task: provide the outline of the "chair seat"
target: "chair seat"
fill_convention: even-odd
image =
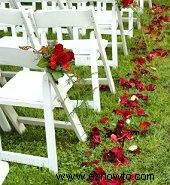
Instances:
[[[6,177],[9,171],[9,164],[6,162],[0,161],[0,185],[2,184]]]
[[[28,71],[24,70],[19,72],[9,81],[1,88],[0,89],[0,100],[1,104],[7,104],[9,103],[17,106],[18,105],[28,107],[42,108],[43,106],[43,77],[45,73],[46,72]],[[59,87],[62,91],[64,93],[65,91],[65,93],[71,88],[72,84],[68,83],[69,77],[65,75],[57,81],[59,81]],[[53,101],[55,100],[57,96],[52,86],[51,91],[52,102]]]
[[[92,47],[96,50],[97,51],[98,51],[98,47],[97,40],[95,39],[83,39],[79,40],[64,40],[59,43],[63,44],[64,47],[68,49],[72,49],[74,53],[74,54],[78,55],[79,54],[89,54],[91,50]],[[103,48],[106,48],[108,44],[108,41],[104,39],[102,39],[102,44]],[[93,46],[91,47],[89,46]]]

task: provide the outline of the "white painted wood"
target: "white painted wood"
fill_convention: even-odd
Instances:
[[[19,133],[21,134],[25,132],[26,128],[25,127],[22,123],[19,123],[17,119],[18,119],[18,115],[12,106],[2,105],[1,106],[2,110],[3,110],[11,122],[14,127],[18,132]]]
[[[23,123],[25,125],[30,125],[41,126],[45,126],[45,120],[43,119],[28,117],[23,117],[19,116],[18,118],[18,122],[21,123]],[[54,119],[54,124],[55,128],[62,128],[69,129],[73,129],[70,122],[62,121],[55,121]]]
[[[98,71],[98,67],[96,57],[96,53],[95,49],[91,46],[91,55],[90,53],[91,59],[91,72],[92,78],[91,76],[92,82],[91,80],[92,84],[92,88],[93,98],[94,103],[93,107],[94,105],[94,110],[96,110],[100,112],[101,110],[100,95],[99,84]]]
[[[11,131],[11,128],[6,118],[6,117],[3,112],[0,106],[0,125],[3,131],[7,132]]]
[[[26,154],[16,153],[14,152],[0,151],[0,159],[2,160],[11,162],[15,162],[23,164],[31,165],[40,167],[44,167],[48,168],[49,167],[48,160],[48,159],[44,157],[40,157]]]
[[[6,162],[0,161],[0,185],[2,185],[9,171],[9,164]]]
[[[47,145],[48,161],[49,169],[55,172],[56,174],[58,171],[58,165],[57,158],[56,143],[55,134],[54,119],[52,107],[51,89],[51,85],[50,85],[48,77],[45,75],[44,74],[43,81],[43,88],[44,106],[44,117],[45,121],[46,139]]]
[[[87,137],[78,117],[70,100],[67,94],[60,93],[62,92],[60,91],[59,91],[52,78],[50,74],[47,74],[50,81],[55,91],[58,96],[60,102],[62,106],[63,107],[66,114],[75,132],[80,141],[85,141]]]
[[[93,17],[95,17],[93,12],[92,10],[92,15],[91,17],[92,21],[94,24],[95,37],[96,37],[98,44],[99,49],[103,63],[106,74],[106,76],[108,80],[108,84],[110,88],[110,91],[113,93],[115,93],[115,87],[111,72],[110,68],[107,62],[107,56],[102,44],[101,41],[102,40],[99,28],[96,22],[95,23],[95,18]]]
[[[84,11],[78,10],[76,14],[75,11],[76,10],[47,10],[41,11],[43,10],[39,10],[34,13],[34,18],[36,22],[37,27],[40,28],[45,28],[49,27],[49,24],[52,27],[65,27],[66,25],[69,27],[83,27],[85,28],[93,26],[92,22],[86,18],[89,17],[90,17],[91,13],[90,11]],[[72,17],[72,21],[70,21],[69,17]],[[79,15],[79,17],[76,16]],[[57,18],[60,17],[60,19]]]

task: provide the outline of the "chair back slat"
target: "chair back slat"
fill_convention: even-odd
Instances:
[[[15,25],[23,25],[23,21],[21,11],[19,11],[15,9],[11,9],[5,8],[7,9],[1,8],[0,9],[0,23],[4,24]]]
[[[24,67],[31,68],[35,68],[38,62],[40,56],[36,53],[31,50],[23,50],[19,48],[15,48],[3,47],[0,46],[0,64],[3,65],[8,65]]]
[[[37,53],[33,52],[33,49],[28,50],[24,50],[19,48],[19,43],[17,43],[17,38],[9,37],[8,36],[9,39],[2,42],[1,41],[0,48],[0,64],[3,65],[12,65],[16,66],[32,68],[36,67],[38,60],[39,56]],[[34,30],[32,26],[31,21],[29,18],[28,12],[24,10],[20,9],[14,9],[4,8],[6,9],[1,8],[0,11],[0,24],[8,24],[17,26],[21,25],[25,27],[26,32],[30,42],[29,46],[37,50],[41,47],[38,41],[38,40],[34,34]],[[7,41],[8,45],[4,42]]]
[[[34,15],[35,22],[38,28],[58,27],[78,27],[87,28],[92,26],[93,24],[91,17],[92,17],[92,13],[91,10],[87,11],[79,10],[42,10],[35,12]],[[71,17],[71,21],[70,19]]]

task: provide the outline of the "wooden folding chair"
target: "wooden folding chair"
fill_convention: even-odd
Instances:
[[[0,150],[0,160],[8,161],[31,165],[48,168],[55,173],[59,172],[58,171],[58,165],[56,148],[55,131],[55,127],[59,128],[73,129],[80,141],[86,141],[86,135],[70,100],[66,92],[71,88],[72,84],[68,82],[68,78],[65,76],[59,79],[59,83],[57,85],[51,76],[48,72],[34,71],[24,70],[19,72],[3,86],[0,89],[0,104],[3,111],[8,114],[9,117],[13,117],[13,121],[15,121],[15,127],[20,131],[20,126],[24,126],[23,123],[25,124],[45,126],[45,130],[47,146],[47,150],[48,156],[44,157],[36,156],[25,154]],[[0,65],[8,65],[24,67],[32,69],[35,69],[40,57],[38,53],[33,50],[34,49],[24,50],[19,48],[16,42],[16,46],[12,45],[4,46],[0,44]],[[16,25],[24,25],[30,41],[32,47],[38,50],[41,46],[38,41],[34,34],[34,30],[31,26],[31,23],[28,14],[24,10],[12,9],[0,9],[0,22],[2,23]],[[19,116],[12,112],[8,106],[15,106],[35,108],[42,109],[44,112],[44,119],[31,118]],[[54,121],[53,110],[56,105],[62,107],[70,122],[60,121]],[[13,39],[11,36],[11,40]]]
[[[85,39],[65,40],[57,40],[57,42],[62,43],[65,47],[74,51],[76,57],[76,61],[84,56],[84,61],[82,61],[81,65],[91,66],[91,78],[85,80],[88,84],[92,84],[93,97],[93,101],[87,101],[87,106],[99,111],[101,110],[100,97],[99,86],[99,82],[109,85],[111,92],[115,92],[115,88],[111,73],[110,68],[108,64],[106,53],[104,48],[107,44],[107,41],[102,39],[101,35],[92,10],[87,10],[89,11],[83,10],[49,10],[45,11],[41,10],[33,13],[33,17],[32,19],[37,29],[50,27],[54,28],[59,27],[66,27],[89,28],[94,29],[96,39]],[[100,53],[106,74],[106,78],[100,80],[98,77],[97,54],[99,51]],[[46,34],[41,32],[41,39],[43,44],[47,44]],[[76,106],[81,105],[83,101],[76,101],[78,100],[72,102],[74,102]],[[68,19],[68,18],[72,17],[72,20]],[[60,17],[60,19],[57,18]]]

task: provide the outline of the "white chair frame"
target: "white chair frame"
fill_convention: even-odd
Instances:
[[[58,165],[56,147],[55,132],[55,128],[62,128],[73,129],[80,141],[85,141],[87,136],[86,135],[77,115],[74,110],[73,106],[69,99],[67,95],[68,87],[63,85],[63,81],[57,85],[56,84],[51,76],[48,72],[42,72],[22,71],[18,73],[2,87],[0,89],[0,104],[3,111],[8,114],[15,119],[15,124],[17,124],[18,130],[20,130],[20,126],[24,127],[23,123],[27,124],[45,126],[48,157],[42,157],[12,152],[4,151],[1,147],[0,154],[0,160],[2,160],[14,162],[48,168],[55,173],[59,172],[58,171]],[[24,50],[8,46],[0,46],[0,64],[7,65],[15,65],[23,67],[31,68],[35,68],[38,62],[39,55],[31,50]],[[12,91],[14,92],[17,87],[16,82],[21,77],[23,78],[20,80],[26,79],[21,76],[24,75],[28,75],[31,77],[32,74],[41,75],[42,89],[39,90],[42,92],[43,100],[41,101],[35,101],[12,98],[10,98],[11,91],[10,87],[13,87]],[[31,26],[28,14],[24,10],[4,9],[0,9],[0,22],[7,24],[20,25],[25,25],[32,47],[39,49],[40,47],[34,34],[34,30]],[[21,117],[9,111],[11,106],[17,106],[37,108],[44,110],[44,119]],[[60,121],[54,121],[53,110],[56,104],[60,104],[67,116],[70,122]],[[55,93],[56,98],[52,102],[52,88]],[[28,89],[22,89],[22,85],[20,90],[27,92]],[[35,82],[37,80],[34,78]]]
[[[92,84],[93,96],[93,101],[87,101],[87,106],[99,111],[101,110],[100,98],[99,83],[104,84],[108,84],[110,88],[110,90],[113,94],[115,92],[115,88],[111,73],[110,68],[107,61],[107,58],[105,50],[102,45],[102,40],[100,32],[94,16],[94,12],[91,10],[69,10],[64,9],[66,10],[53,10],[41,11],[34,12],[32,20],[37,27],[38,29],[52,27],[72,27],[93,28],[95,33],[96,39],[98,46],[99,52],[100,52],[105,71],[106,75],[106,78],[98,78],[98,73],[97,58],[96,60],[97,53],[92,43],[94,43],[94,39],[92,39],[88,40],[89,44],[89,49],[88,53],[82,53],[86,55],[88,54],[90,57],[90,62],[82,64],[84,65],[91,66],[91,72],[92,78],[86,79],[85,78],[85,83]],[[78,40],[69,40],[72,42],[68,42],[64,40],[59,42],[65,46],[69,49],[73,49],[74,53],[78,56],[81,55],[77,49],[73,48],[69,43],[73,43],[77,44]],[[76,106],[81,105],[83,101],[79,100],[81,101],[74,100],[73,102]],[[46,40],[45,32],[44,35],[42,33],[42,40]],[[73,17],[73,21],[71,21],[65,18],[68,17]],[[50,20],[53,18],[55,19],[60,16],[60,19],[55,21]],[[83,45],[83,39],[82,41],[82,47]],[[79,17],[80,14],[80,19]]]

